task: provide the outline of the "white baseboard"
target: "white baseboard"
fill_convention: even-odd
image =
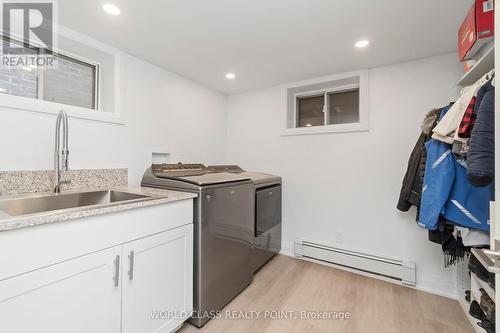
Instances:
[[[416,287],[410,287],[410,288],[425,292],[444,297],[449,298],[454,300],[458,300],[458,296],[457,296],[455,291],[448,291],[438,290],[432,287],[427,286],[423,286],[418,284],[417,285]]]
[[[282,254],[290,257],[294,257],[294,243],[292,242],[288,242],[282,241],[280,254]]]

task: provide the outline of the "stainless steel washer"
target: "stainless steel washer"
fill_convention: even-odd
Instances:
[[[145,172],[142,182],[143,186],[183,191],[194,192],[198,194],[194,206],[194,304],[195,312],[189,321],[199,327],[203,326],[216,312],[221,309],[251,283],[253,278],[253,270],[252,259],[254,244],[254,185],[248,176],[224,172],[215,172],[200,164],[161,164],[154,165]]]
[[[255,215],[254,226],[254,246],[252,258],[252,265],[254,272],[256,271],[281,250],[281,237],[282,233],[281,229],[282,215],[282,182],[281,177],[269,174],[256,172],[249,172],[245,171],[236,165],[220,165],[218,166],[209,166],[210,169],[224,173],[232,173],[250,178],[254,184],[254,191],[255,205],[254,209]]]

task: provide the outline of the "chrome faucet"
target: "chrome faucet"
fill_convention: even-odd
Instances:
[[[61,177],[64,172],[68,171],[69,167],[69,163],[68,158],[69,158],[68,141],[68,120],[67,115],[65,111],[61,110],[58,114],[56,122],[55,135],[54,175],[54,186],[53,193],[60,193],[60,185],[63,183],[70,183],[67,181],[61,182]],[[60,133],[61,121],[63,126],[63,138],[62,149],[60,153]]]

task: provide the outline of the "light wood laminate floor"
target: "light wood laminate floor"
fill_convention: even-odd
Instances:
[[[406,333],[437,332],[475,332],[457,301],[344,271],[329,267],[281,255],[277,255],[255,275],[253,283],[222,310],[223,317],[210,320],[203,328],[199,329],[187,323],[178,331],[182,333],[263,332],[279,333],[284,332],[402,332]],[[264,319],[264,311],[293,311],[300,318],[300,311],[342,311],[351,313],[351,320],[320,319],[306,320],[292,318],[286,319]],[[246,313],[248,318],[232,319],[224,318],[225,311],[232,311],[234,318]],[[247,311],[262,311],[259,318],[250,319],[251,314]]]

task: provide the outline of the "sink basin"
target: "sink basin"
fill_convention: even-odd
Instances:
[[[0,201],[0,210],[11,216],[16,216],[47,212],[64,209],[76,208],[97,205],[113,205],[121,203],[151,199],[152,197],[145,195],[112,190],[104,190],[100,191],[84,192],[62,194],[36,197],[16,199],[8,199]]]

